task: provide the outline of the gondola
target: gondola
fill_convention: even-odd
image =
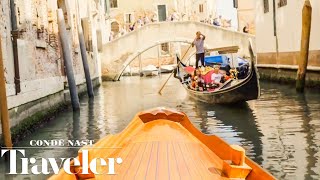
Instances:
[[[72,174],[65,171],[65,169],[61,169],[59,174],[53,176],[48,180],[67,180],[88,179],[92,180],[97,179],[159,179],[220,179],[227,180],[229,179],[270,180],[276,179],[265,170],[245,155],[245,151],[241,146],[235,145],[230,145],[220,138],[214,135],[206,135],[200,132],[191,122],[185,113],[180,112],[173,109],[159,107],[141,112],[136,115],[128,126],[121,133],[107,136],[91,146],[85,146],[79,150],[78,157],[73,160],[69,168]],[[84,165],[85,162],[91,162],[97,158],[106,160],[117,157],[122,159],[122,161],[113,162],[112,167],[113,174],[108,174],[111,165],[97,165],[94,172],[101,172],[99,174],[88,171],[89,167]],[[82,156],[85,151],[88,156],[85,161]]]
[[[210,92],[211,91],[198,91],[190,88],[188,83],[183,82],[183,86],[187,91],[189,96],[193,98],[202,102],[214,104],[226,104],[244,102],[246,101],[258,99],[260,95],[260,91],[259,80],[258,72],[253,59],[254,59],[252,49],[249,48],[251,56],[251,60],[248,60],[249,65],[249,69],[246,77],[240,80],[237,80],[237,83],[231,83],[223,84],[221,88],[218,90]],[[237,52],[237,47],[233,46],[232,47],[216,48],[211,51],[217,50],[220,54],[234,53]],[[185,66],[178,58],[178,70],[180,78],[183,79],[183,74],[184,76],[183,70]]]

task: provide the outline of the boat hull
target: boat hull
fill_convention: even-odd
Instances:
[[[215,135],[206,135],[202,133],[195,127],[184,113],[165,108],[156,108],[138,113],[127,127],[121,133],[114,135],[110,135],[102,139],[92,146],[83,147],[79,152],[79,156],[80,166],[71,165],[71,172],[77,172],[77,174],[68,174],[62,169],[59,174],[51,177],[50,180],[61,179],[69,180],[84,179],[183,179],[260,179],[264,180],[275,179],[274,177],[258,165],[245,156],[244,149],[236,145],[230,145]],[[107,159],[111,157],[121,157],[123,160],[121,164],[116,165],[114,169],[116,174],[112,175],[108,174],[97,174],[91,173],[83,175],[81,155],[84,150],[87,150],[89,156],[88,163],[97,158]],[[109,167],[100,165],[96,167],[97,172],[106,172]]]
[[[163,73],[171,73],[176,67],[176,65],[163,65],[161,66],[160,67],[160,72]]]
[[[156,76],[160,73],[158,71],[142,71],[143,76]]]

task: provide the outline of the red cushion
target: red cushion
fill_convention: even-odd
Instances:
[[[202,75],[202,76],[204,80],[205,83],[207,84],[212,82],[211,77],[211,76],[214,72],[214,70],[212,70],[207,73],[208,74]]]

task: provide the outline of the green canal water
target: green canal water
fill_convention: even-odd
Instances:
[[[82,140],[87,139],[96,141],[108,135],[121,132],[128,124],[136,113],[142,110],[160,106],[175,108],[188,114],[194,125],[204,133],[218,135],[231,144],[238,144],[245,148],[247,155],[279,179],[320,179],[320,91],[308,91],[304,94],[297,94],[292,86],[261,82],[261,99],[242,104],[225,106],[217,105],[210,105],[197,102],[188,96],[183,88],[173,77],[163,91],[162,97],[157,92],[167,76],[149,78],[129,77],[123,77],[120,82],[105,82],[95,91],[96,95],[94,101],[90,101],[85,97],[81,99],[81,112],[75,114],[70,110],[59,114],[56,118],[49,122],[19,143],[19,147],[30,147],[30,140],[50,140],[54,139],[73,140]],[[26,150],[26,157],[65,158],[76,157],[78,148],[32,148]],[[15,175],[5,175],[5,165],[2,157],[0,164],[0,179],[44,179],[49,176]]]

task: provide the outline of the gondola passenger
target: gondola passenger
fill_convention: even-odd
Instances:
[[[222,83],[221,82],[223,75],[218,71],[220,71],[220,67],[217,65],[214,66],[214,71],[211,76],[211,83],[213,87],[220,87]]]
[[[199,91],[205,91],[206,89],[206,87],[203,77],[202,77],[200,69],[196,69],[193,76],[192,77],[191,89],[193,89]]]

